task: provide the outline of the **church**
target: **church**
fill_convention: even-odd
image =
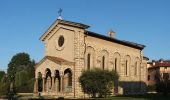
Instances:
[[[35,66],[35,74],[34,93],[36,96],[40,91],[42,96],[64,97],[67,98],[88,98],[89,96],[82,91],[81,86],[79,82],[79,78],[84,70],[89,70],[95,68],[100,68],[104,70],[114,70],[118,72],[119,76],[119,81],[117,85],[113,88],[113,94],[120,94],[124,95],[133,94],[142,94],[146,93],[146,85],[147,77],[146,79],[147,69],[147,64],[148,58],[143,55],[143,50],[146,46],[139,44],[123,40],[120,40],[115,37],[115,32],[111,31],[108,34],[108,36],[89,31],[88,29],[90,26],[81,23],[63,20],[62,18],[58,18],[48,29],[40,38],[44,42],[45,50],[45,55],[43,59]]]

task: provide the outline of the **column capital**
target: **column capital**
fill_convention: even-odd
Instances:
[[[42,79],[45,79],[45,77],[42,77]]]
[[[54,77],[55,75],[55,71],[51,71],[51,77]]]
[[[45,74],[42,74],[42,78],[45,78]]]
[[[38,75],[35,75],[35,79],[38,78]]]
[[[60,77],[64,76],[64,73],[61,72],[60,75]]]

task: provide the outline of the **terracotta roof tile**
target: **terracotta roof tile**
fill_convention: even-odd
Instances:
[[[47,56],[44,58],[46,58],[56,63],[65,63],[74,64],[74,62],[71,62],[61,58],[52,56]]]
[[[35,65],[35,68],[45,61],[47,59],[55,63],[59,64],[63,64],[74,65],[74,62],[71,62],[61,58],[52,56],[45,56],[40,62]]]

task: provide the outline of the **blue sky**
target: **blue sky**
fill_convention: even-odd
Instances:
[[[6,70],[11,57],[17,53],[22,52],[26,52],[30,54],[31,58],[36,60],[36,63],[43,58],[44,54],[44,47],[43,42],[40,41],[39,38],[48,28],[55,20],[58,16],[58,12],[59,8],[63,9],[62,17],[66,20],[80,22],[91,26],[89,30],[100,33],[106,35],[109,30],[111,29],[116,32],[116,38],[123,40],[127,40],[146,45],[146,47],[144,50],[144,54],[151,59],[158,59],[162,58],[166,59],[170,59],[170,44],[169,40],[170,36],[170,0],[1,0],[0,3],[0,69]]]

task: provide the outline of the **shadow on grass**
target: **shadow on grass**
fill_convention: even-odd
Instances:
[[[85,98],[79,99],[61,99],[63,100],[170,100],[170,94],[166,96],[164,96],[161,94],[147,94],[143,95],[135,95],[121,96],[115,96],[104,98],[89,98],[83,99]],[[37,98],[36,100],[44,99],[47,100],[60,100],[60,99],[56,99],[58,98],[54,99],[41,98]],[[35,100],[35,97],[34,99],[28,99],[31,100]]]
[[[124,95],[117,96],[113,96],[105,98],[89,98],[83,99],[85,98],[79,99],[73,99],[75,98],[71,99],[65,99],[67,98],[61,100],[170,100],[170,94],[169,94],[166,96],[162,95],[164,94],[148,93],[150,94],[140,95],[134,95],[122,96]],[[24,98],[24,96],[19,95],[14,97],[16,98],[12,100],[16,100],[20,99],[29,100],[43,100],[41,99],[48,100],[60,100],[62,99],[55,98],[51,99],[53,98],[49,98],[41,96],[35,98],[33,97],[28,97]]]
[[[119,96],[111,97],[112,99],[115,98],[115,99],[118,98],[129,98],[134,99],[137,100],[135,99],[139,100],[137,99],[142,100],[170,100],[170,94],[169,94],[166,96],[162,95],[164,94],[152,93],[148,93],[150,94],[138,95],[133,95],[123,96]]]

